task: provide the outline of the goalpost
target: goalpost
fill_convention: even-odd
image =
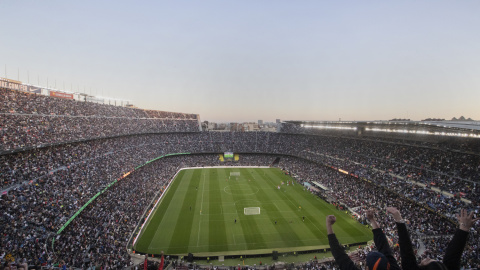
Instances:
[[[244,208],[244,215],[259,215],[260,213],[260,207],[246,207],[248,208]]]
[[[230,176],[238,176],[236,177],[240,176],[240,172],[230,172]]]

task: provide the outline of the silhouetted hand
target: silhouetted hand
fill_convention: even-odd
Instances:
[[[475,219],[473,219],[473,214],[474,214],[473,210],[469,215],[466,209],[462,209],[460,213],[456,215],[459,223],[460,223],[460,229],[468,232],[474,224],[475,222],[479,220],[479,218]]]
[[[370,209],[366,211],[366,215],[367,219],[371,221],[375,220],[375,211],[374,209]]]
[[[326,217],[326,224],[327,230],[327,234],[333,234],[334,232],[332,226],[336,221],[336,217],[334,215],[330,215]]]
[[[336,222],[336,217],[334,215],[330,215],[328,216],[327,216],[326,220],[327,224],[331,226],[332,225]]]
[[[387,213],[391,214],[396,222],[400,222],[402,219],[402,217],[399,210],[395,207],[387,207],[386,209]]]

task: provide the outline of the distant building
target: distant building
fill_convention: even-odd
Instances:
[[[422,121],[445,121],[445,119],[437,118],[428,118],[421,120]]]
[[[395,119],[391,119],[387,121],[399,121],[397,122],[404,121],[411,121],[411,119],[407,119],[397,118],[393,118]]]
[[[244,132],[257,131],[262,131],[275,132],[277,128],[277,124],[272,122],[263,122],[263,120],[258,120],[259,123],[255,122],[248,122],[238,123],[234,122],[226,123],[219,123],[204,121],[201,124],[203,131],[223,131],[227,132],[232,131]]]
[[[256,123],[255,123],[251,122],[253,123],[243,123],[244,131],[256,131],[260,130],[259,125]]]
[[[217,123],[211,122],[209,122],[208,125],[208,129],[211,130],[217,130],[218,128],[218,127]]]
[[[230,131],[240,131],[242,130],[242,126],[240,125],[237,124],[239,123],[230,123]]]
[[[281,120],[280,119],[276,119],[276,123],[279,124],[281,123]]]

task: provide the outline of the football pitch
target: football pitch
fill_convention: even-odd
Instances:
[[[275,250],[282,252],[329,248],[325,224],[326,215],[335,214],[337,219],[334,229],[338,239],[343,244],[372,241],[371,230],[355,221],[350,216],[312,194],[299,184],[289,184],[293,179],[276,168],[230,168],[185,169],[179,172],[140,234],[133,249],[150,254],[160,254],[163,250],[165,254],[180,255],[191,253],[197,256],[236,255],[258,254],[269,253]],[[231,172],[239,173],[239,176],[230,176]]]

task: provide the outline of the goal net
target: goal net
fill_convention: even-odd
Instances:
[[[244,208],[244,215],[259,215],[260,213],[260,207],[246,207],[248,208]]]
[[[240,176],[240,172],[230,172],[230,176]]]

